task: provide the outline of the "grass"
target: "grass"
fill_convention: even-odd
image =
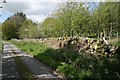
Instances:
[[[29,69],[24,63],[21,59],[20,56],[18,56],[14,58],[17,70],[20,76],[23,80],[34,80],[34,76],[33,78],[32,73]]]
[[[111,45],[115,46],[120,47],[120,38],[118,39],[119,38],[115,38],[111,40]]]
[[[48,47],[41,45],[43,44],[39,44],[38,46],[38,43],[30,42],[23,42],[25,41],[21,42],[11,41],[11,42],[24,51],[31,54],[31,55],[35,55],[39,53],[40,51],[41,53]]]
[[[94,56],[86,55],[80,54],[82,55],[77,54],[76,52],[71,49],[61,48],[63,49],[56,49],[50,48],[39,43],[29,42],[21,41],[17,41],[11,40],[10,42],[16,45],[24,51],[32,55],[37,59],[50,66],[57,71],[65,76],[66,76],[66,78],[74,80],[79,80],[79,79],[83,80],[91,78],[99,79],[101,80],[106,78],[111,79],[120,79],[120,55],[115,55],[109,58],[105,57]]]
[[[53,51],[54,54],[54,49],[48,47],[44,45],[32,42],[27,42],[21,41],[15,42],[17,41],[9,41],[14,44],[19,48],[29,54],[33,56],[37,59],[52,67],[52,68],[56,68],[57,65],[54,64],[57,64],[55,63],[60,64],[58,61],[58,63],[51,57],[52,55],[50,57],[50,53],[51,55]]]
[[[111,44],[114,46],[116,46],[120,47],[120,41],[119,42],[115,42]]]

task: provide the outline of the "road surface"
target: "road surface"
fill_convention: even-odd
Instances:
[[[27,54],[26,53],[21,51],[21,50],[17,48],[13,45],[8,42],[3,42],[4,45],[2,57],[2,78],[3,80],[6,79],[10,79],[10,78],[14,79],[18,78],[16,79],[20,79],[21,77],[17,69],[15,62],[15,57],[20,56],[22,61],[24,62],[24,66],[25,64],[33,74],[33,76],[34,76],[39,80],[39,79],[42,80],[40,79],[49,80],[61,80],[62,78],[61,76],[57,76],[54,72],[54,70],[53,70],[49,67],[45,65],[31,56]],[[20,64],[19,66],[21,66]]]

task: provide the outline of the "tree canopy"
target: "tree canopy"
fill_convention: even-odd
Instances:
[[[99,4],[93,7],[95,9],[91,9],[91,5],[95,4],[97,3],[91,3],[93,2],[88,3],[82,2],[84,3],[78,2],[71,2],[67,1],[69,2],[62,3],[58,5],[58,8],[54,14],[53,12],[51,19],[53,20],[50,20],[49,16],[42,24],[42,25],[45,35],[47,34],[49,35],[51,34],[51,30],[54,30],[52,31],[52,35],[53,37],[60,36],[62,37],[67,36],[74,36],[78,35],[79,36],[96,37],[100,37],[100,33],[104,32],[104,36],[108,37],[112,36],[115,37],[117,32],[119,32],[120,34],[118,20],[120,19],[118,18],[119,4],[118,2],[99,2]],[[52,24],[52,26],[50,25],[48,24]],[[87,6],[85,5],[86,3],[87,5]]]
[[[19,38],[19,36],[18,31],[22,24],[26,18],[26,15],[24,13],[20,12],[21,13],[18,13],[10,17],[4,22],[3,21],[2,28],[3,38],[8,40],[14,38]]]
[[[57,9],[53,14],[49,16],[39,25],[34,24],[32,21],[27,19],[25,14],[23,13],[17,13],[6,20],[3,24],[2,32],[5,39],[18,38],[29,38],[48,37],[62,37],[69,36],[67,37],[73,36],[88,37],[97,38],[97,37],[99,38],[101,33],[104,33],[104,36],[110,39],[112,37],[118,37],[120,33],[119,17],[120,15],[118,14],[120,10],[119,8],[120,4],[120,3],[116,2],[99,2],[97,5],[93,6],[93,5],[97,3],[91,2],[73,2],[67,1],[69,2],[66,2],[59,4]],[[11,35],[9,34],[10,32],[11,34]]]

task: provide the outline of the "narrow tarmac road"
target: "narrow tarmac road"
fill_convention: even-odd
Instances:
[[[20,78],[20,77],[15,66],[14,55],[14,53],[12,53],[12,47],[8,44],[10,43],[3,42],[4,46],[2,57],[2,79],[15,78]]]
[[[17,48],[13,45],[8,42],[3,42],[4,46],[2,57],[2,78],[3,80],[7,78],[7,79],[9,78],[13,78],[11,79],[16,78],[21,78],[17,70],[17,68],[14,60],[16,59],[13,59],[17,56],[20,56],[22,61],[24,62],[24,63],[29,69],[33,74],[33,76],[34,76],[39,80],[61,80],[62,78],[63,77],[58,77],[51,68],[45,65],[31,56],[27,54],[26,53],[21,51],[21,50]],[[21,66],[20,64],[19,66]]]

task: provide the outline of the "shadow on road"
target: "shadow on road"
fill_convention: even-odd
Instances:
[[[7,42],[4,42],[4,48],[2,58],[2,80],[10,79],[15,80],[37,80],[35,79],[42,80],[62,80],[60,79],[55,75],[54,76],[54,71],[50,68],[45,65],[37,60],[31,56],[23,52],[17,48],[13,45]]]

